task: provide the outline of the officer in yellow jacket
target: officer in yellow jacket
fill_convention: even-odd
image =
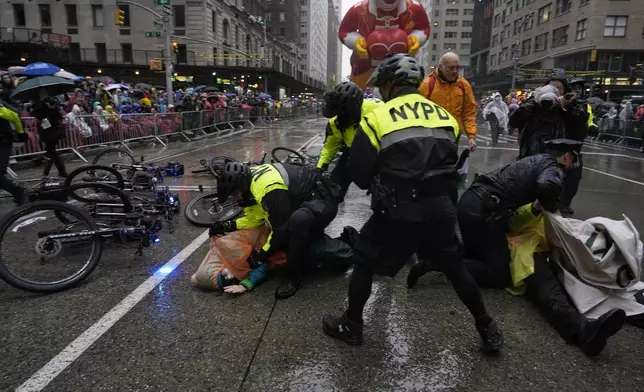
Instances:
[[[325,178],[314,168],[307,166],[282,163],[267,164],[251,167],[239,162],[228,162],[224,168],[222,177],[217,186],[218,198],[222,204],[232,196],[245,207],[243,216],[237,220],[214,223],[209,230],[211,236],[246,228],[254,228],[268,223],[272,230],[263,248],[258,252],[253,251],[248,260],[252,269],[259,267],[277,250],[287,250],[288,257],[286,278],[275,292],[277,299],[289,298],[302,286],[302,270],[312,239],[323,235],[324,230],[337,214],[337,187]]]
[[[352,82],[343,82],[324,95],[324,102],[323,115],[330,119],[327,125],[325,141],[316,167],[321,171],[326,171],[338,152],[343,152],[330,176],[331,180],[340,186],[340,201],[343,200],[351,181],[347,168],[352,143],[356,133],[355,127],[360,122],[361,118],[383,102],[376,100],[365,100],[363,92],[358,85]]]
[[[0,188],[12,194],[17,204],[23,204],[26,200],[25,190],[14,182],[12,179],[6,177],[9,165],[9,161],[13,151],[13,142],[26,142],[27,136],[24,131],[23,126],[17,113],[6,107],[0,105]]]
[[[413,253],[421,259],[432,259],[451,281],[456,292],[473,316],[485,350],[494,353],[502,348],[503,338],[499,328],[487,312],[479,289],[471,275],[466,270],[459,255],[456,233],[456,209],[451,197],[456,191],[456,177],[458,122],[444,109],[419,94],[417,89],[424,76],[424,71],[411,56],[404,54],[390,54],[376,69],[368,84],[379,88],[386,103],[366,115],[362,120],[352,146],[349,168],[353,180],[359,188],[371,190],[373,214],[363,227],[354,249],[354,268],[349,287],[349,307],[341,317],[326,315],[323,320],[323,331],[329,335],[352,345],[361,344],[363,325],[362,312],[370,295],[374,273],[394,277]]]

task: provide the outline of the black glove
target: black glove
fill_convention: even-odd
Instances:
[[[213,223],[210,227],[209,232],[209,236],[211,237],[224,234],[228,232],[236,231],[236,226],[235,221],[228,221],[222,222],[218,221]]]
[[[27,133],[25,132],[21,133],[18,133],[16,134],[18,142],[25,143],[27,141],[28,137]]]
[[[255,269],[259,267],[265,263],[267,259],[267,254],[263,251],[258,252],[254,250],[253,250],[249,256],[247,260],[248,263],[251,268],[251,269]]]
[[[322,174],[326,171],[325,170],[324,168],[319,168],[319,167],[315,169],[318,174]]]

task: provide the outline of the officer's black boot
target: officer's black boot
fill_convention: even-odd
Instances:
[[[302,286],[302,278],[295,278],[287,276],[278,287],[275,292],[276,299],[285,299],[290,297],[294,295]]]
[[[427,262],[424,260],[417,260],[417,262],[413,264],[408,274],[407,281],[407,286],[409,289],[413,288],[416,284],[419,278],[428,272],[429,272]]]
[[[607,343],[607,339],[615,334],[620,330],[624,323],[626,318],[625,312],[620,309],[612,309],[597,319],[591,320],[586,319],[582,321],[578,336],[578,344],[582,351],[588,356],[596,356],[601,352]]]
[[[488,316],[485,317],[486,320],[477,321],[476,327],[482,340],[482,348],[485,353],[495,353],[501,350],[503,346],[504,340],[503,335],[501,331],[498,327],[495,321]]]
[[[322,320],[323,330],[326,334],[332,337],[351,345],[358,345],[362,344],[363,322],[356,322],[348,319],[346,313],[339,317],[335,317],[330,315],[325,315]]]

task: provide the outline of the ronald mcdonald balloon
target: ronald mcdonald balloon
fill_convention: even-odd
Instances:
[[[430,33],[430,22],[424,7],[415,0],[361,0],[349,10],[342,20],[339,29],[339,38],[343,44],[354,51],[351,57],[351,80],[364,89],[367,81],[379,63],[390,53],[407,53],[414,55],[427,40]]]

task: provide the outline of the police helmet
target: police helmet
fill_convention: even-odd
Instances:
[[[418,87],[421,83],[425,75],[425,71],[423,67],[417,63],[414,57],[407,54],[397,53],[391,53],[380,63],[367,82],[367,86],[374,87],[378,87],[390,82],[397,86],[405,86]]]
[[[583,77],[571,77],[567,79],[567,83],[571,86],[576,85],[581,85],[581,86],[585,85],[586,81],[587,80]]]
[[[232,195],[235,190],[239,190],[246,191],[250,184],[250,172],[248,166],[242,163],[233,161],[226,164],[217,185],[217,190],[219,202],[223,203]]]
[[[568,78],[564,69],[562,68],[555,68],[551,74],[546,84],[548,84],[552,81],[561,81],[564,86],[565,93],[571,92],[570,91],[570,86],[568,82]]]
[[[323,97],[325,104],[322,112],[324,117],[331,118],[337,115],[354,111],[360,111],[364,98],[363,92],[358,85],[352,82],[344,82],[339,84],[333,89],[325,93]]]

